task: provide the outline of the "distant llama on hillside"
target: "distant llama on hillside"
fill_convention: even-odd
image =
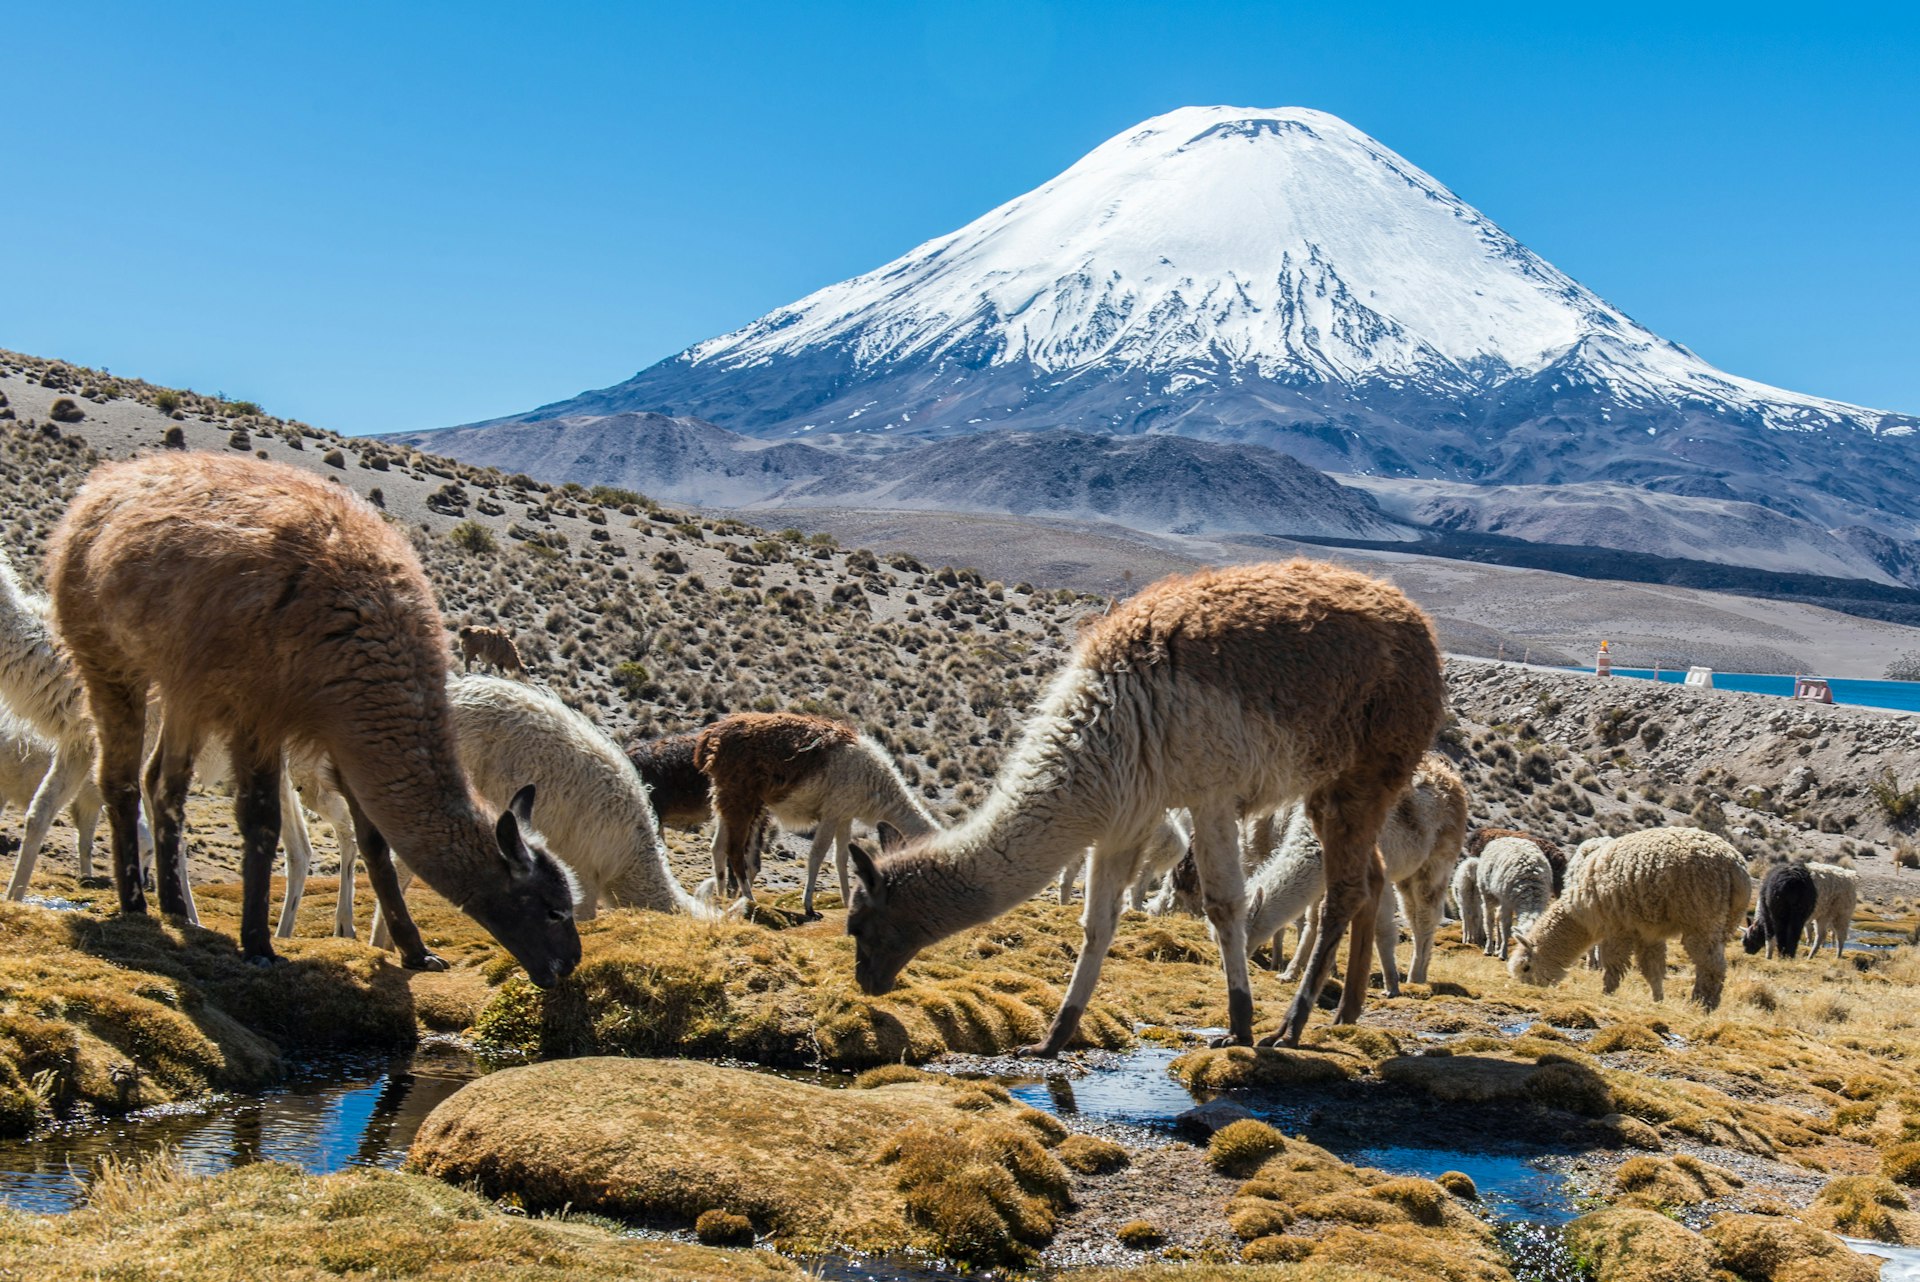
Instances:
[[[475,660],[498,671],[522,677],[526,675],[524,664],[511,634],[502,629],[484,626],[468,625],[460,628],[457,634],[463,657],[465,670],[471,672]]]
[[[882,828],[883,858],[851,847],[857,879],[847,928],[856,940],[856,979],[868,994],[885,993],[922,948],[1025,902],[1092,846],[1083,917],[1086,938],[1065,997],[1045,1040],[1027,1051],[1057,1055],[1076,1031],[1114,934],[1124,896],[1166,811],[1185,807],[1192,815],[1192,852],[1228,985],[1230,1038],[1244,1045],[1252,1041],[1253,1009],[1247,966],[1247,900],[1239,825],[1302,798],[1326,851],[1324,928],[1278,1037],[1296,1043],[1331,968],[1335,949],[1355,919],[1349,974],[1365,974],[1374,911],[1384,887],[1375,846],[1384,820],[1439,728],[1445,699],[1436,638],[1425,614],[1389,585],[1328,564],[1295,561],[1209,571],[1156,583],[1088,628],[1024,729],[985,803],[959,827],[909,842]],[[1365,986],[1348,984],[1338,1017],[1349,1023],[1360,1014]]]
[[[165,712],[146,780],[153,806],[160,909],[174,915],[186,908],[180,825],[195,759],[207,737],[224,739],[231,762],[243,852],[242,955],[257,965],[275,960],[268,923],[269,877],[280,830],[283,755],[289,747],[325,755],[332,763],[375,888],[409,967],[442,969],[407,913],[387,842],[397,842],[414,870],[493,934],[542,987],[569,973],[581,957],[570,878],[529,831],[534,790],[525,788],[495,821],[484,816],[456,755],[446,689],[447,647],[439,610],[410,544],[370,506],[306,471],[245,458],[186,453],[150,455],[101,467],[88,479],[53,535],[48,559],[53,618],[81,679],[99,738],[99,781],[112,829],[114,876],[122,913],[145,913],[135,837],[148,692],[156,688]]]

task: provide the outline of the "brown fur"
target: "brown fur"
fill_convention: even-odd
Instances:
[[[1488,843],[1499,838],[1518,838],[1532,843],[1538,847],[1546,858],[1552,871],[1552,886],[1555,897],[1564,893],[1564,882],[1568,859],[1563,849],[1550,840],[1527,831],[1502,828],[1482,828],[1469,833],[1462,858],[1478,858]]]
[[[1391,806],[1431,743],[1445,709],[1437,641],[1426,615],[1394,587],[1334,565],[1299,560],[1208,571],[1159,581],[1088,628],[1001,775],[988,805],[960,828],[924,840],[879,864],[855,847],[862,885],[848,927],[858,938],[856,976],[870,994],[889,989],[908,959],[929,943],[1002,912],[1055,877],[1063,861],[1096,847],[1087,900],[1087,940],[1066,1001],[1039,1053],[1056,1053],[1070,1037],[1111,937],[1107,891],[1126,880],[1097,875],[1103,852],[1118,864],[1131,859],[1166,809],[1187,806],[1195,816],[1193,848],[1207,911],[1221,939],[1233,1038],[1250,1040],[1251,1002],[1246,971],[1246,900],[1236,821],[1270,812],[1301,795],[1324,846],[1328,890],[1322,935],[1282,1030],[1297,1040],[1348,927],[1361,913],[1370,924],[1380,891],[1376,839]],[[1365,974],[1373,932],[1355,932],[1349,973]],[[1349,984],[1340,1014],[1357,1018],[1364,989]]]
[[[757,872],[757,849],[766,837],[766,812],[827,764],[824,749],[851,745],[859,739],[853,727],[821,717],[787,713],[737,713],[709,725],[696,735],[692,762],[712,781],[713,806],[724,834],[721,840],[728,893],[747,893]]]
[[[525,667],[511,634],[502,629],[470,625],[459,628],[458,637],[463,657],[465,671],[471,671],[475,659],[480,660],[483,666],[491,666],[497,670],[520,677],[525,677]]]
[[[580,957],[566,878],[550,858],[526,847],[515,814],[487,821],[457,762],[446,684],[447,652],[441,618],[421,568],[401,533],[343,488],[293,468],[241,458],[192,453],[155,455],[100,467],[86,483],[51,539],[48,574],[56,621],[87,691],[100,742],[99,775],[113,827],[115,877],[123,912],[144,912],[135,841],[141,747],[149,688],[157,689],[165,715],[150,770],[162,911],[181,911],[179,828],[194,758],[204,738],[217,735],[228,745],[244,849],[242,949],[252,961],[272,960],[266,920],[268,879],[279,827],[279,776],[285,747],[314,750],[334,762],[379,896],[409,965],[434,965],[405,909],[385,842],[396,840],[422,878],[477,918],[523,961],[535,983],[551,983]]]

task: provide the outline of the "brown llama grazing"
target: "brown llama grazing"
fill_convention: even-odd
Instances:
[[[847,926],[856,941],[856,979],[868,994],[886,993],[919,950],[958,931],[987,921],[1036,894],[1091,845],[1084,916],[1085,942],[1049,1034],[1029,1053],[1056,1055],[1074,1034],[1113,938],[1122,903],[1155,829],[1170,808],[1191,811],[1193,858],[1226,973],[1231,1041],[1252,1042],[1253,1012],[1247,967],[1247,899],[1239,826],[1302,799],[1323,844],[1326,890],[1322,933],[1277,1037],[1296,1043],[1331,968],[1339,941],[1355,920],[1349,974],[1367,974],[1375,909],[1385,884],[1375,845],[1384,820],[1440,726],[1445,697],[1435,636],[1426,615],[1392,586],[1332,565],[1298,560],[1209,571],[1156,583],[1088,628],[1050,686],[982,806],[960,826],[908,844],[882,829],[884,859],[851,848],[858,879]],[[1360,1014],[1365,985],[1348,984],[1339,1017],[1348,1023]]]
[[[521,677],[526,675],[525,667],[511,634],[504,630],[490,627],[469,625],[459,628],[458,637],[464,661],[464,670],[470,672],[476,658],[485,666]]]
[[[1546,858],[1552,872],[1552,891],[1556,897],[1564,892],[1569,857],[1559,845],[1545,838],[1526,831],[1507,828],[1482,828],[1469,832],[1461,859],[1477,859],[1491,841],[1503,838],[1517,838],[1533,843]]]
[[[711,778],[694,762],[698,732],[668,736],[628,746],[626,756],[647,787],[661,835],[669,827],[696,833],[713,817]],[[753,830],[747,861],[750,867],[758,868],[766,846],[773,840],[771,819],[763,814]]]
[[[781,713],[739,713],[709,725],[697,735],[694,763],[711,778],[717,822],[713,849],[716,888],[728,895],[749,895],[757,874],[762,841],[755,836],[766,816],[792,829],[812,829],[802,914],[811,919],[818,870],[829,848],[838,845],[836,861],[844,902],[850,897],[848,855],[853,821],[886,822],[915,837],[930,834],[938,827],[909,789],[883,748],[848,725],[818,717]]]
[[[283,754],[289,746],[331,759],[373,884],[408,967],[442,969],[406,912],[387,842],[399,844],[413,870],[492,933],[543,987],[571,971],[581,955],[569,878],[526,827],[532,802],[530,787],[495,822],[484,814],[457,759],[446,685],[447,648],[439,611],[414,553],[402,534],[344,488],[297,469],[255,460],[191,453],[150,456],[102,466],[85,483],[51,539],[48,574],[55,620],[87,693],[99,740],[99,784],[110,814],[114,877],[122,913],[145,913],[135,836],[141,793],[141,751],[149,688],[157,690],[165,713],[145,778],[153,808],[161,910],[183,911],[180,836],[187,788],[202,741],[217,736],[228,748],[243,850],[242,954],[256,965],[274,961],[268,922],[269,878],[280,827]]]

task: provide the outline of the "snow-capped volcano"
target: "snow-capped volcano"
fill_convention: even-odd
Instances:
[[[1611,481],[1705,497],[1756,501],[1826,528],[1865,524],[1906,540],[1920,533],[1918,419],[1790,392],[1727,374],[1648,330],[1530,251],[1424,171],[1345,122],[1317,110],[1188,107],[1153,118],[1104,143],[1050,182],[871,272],[831,286],[647,369],[625,383],[504,420],[522,422],[643,410],[696,416],[755,437],[881,441],[1016,427],[1123,433],[1162,432],[1272,446],[1326,471],[1516,484]]]

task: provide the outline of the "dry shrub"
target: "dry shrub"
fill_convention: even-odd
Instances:
[[[1567,1227],[1567,1241],[1573,1252],[1590,1263],[1594,1282],[1712,1282],[1713,1254],[1706,1239],[1656,1212],[1632,1207],[1615,1207],[1583,1216]]]
[[[1754,1215],[1723,1215],[1704,1231],[1704,1236],[1718,1250],[1720,1266],[1748,1282],[1872,1282],[1879,1277],[1880,1263],[1854,1252],[1831,1235],[1791,1220]]]
[[[1352,1072],[1341,1060],[1327,1054],[1262,1047],[1233,1047],[1198,1050],[1175,1059],[1170,1071],[1192,1090],[1329,1086],[1345,1081]]]
[[[1053,1152],[1058,1161],[1072,1171],[1088,1175],[1101,1175],[1123,1168],[1131,1161],[1128,1151],[1118,1143],[1092,1135],[1074,1134],[1059,1142]]]
[[[1280,1132],[1266,1123],[1250,1118],[1236,1121],[1214,1133],[1208,1144],[1207,1156],[1209,1163],[1215,1170],[1232,1175],[1246,1175],[1259,1168],[1267,1159],[1285,1148],[1286,1141]]]
[[[1666,1051],[1666,1044],[1662,1038],[1644,1025],[1630,1022],[1624,1022],[1605,1027],[1586,1043],[1585,1049],[1594,1055],[1623,1050],[1662,1052]]]
[[[695,1235],[701,1243],[711,1246],[728,1246],[751,1245],[755,1236],[751,1220],[746,1217],[715,1208],[702,1213],[696,1218]]]
[[[961,1133],[927,1123],[915,1123],[892,1140],[881,1155],[881,1162],[892,1167],[896,1185],[906,1196],[906,1215],[931,1233],[944,1256],[973,1264],[1017,1264],[1032,1260],[1035,1249],[1051,1238],[1059,1211],[1069,1203],[1068,1174],[1037,1142],[1011,1131]]]
[[[1135,1250],[1147,1250],[1159,1245],[1164,1241],[1164,1235],[1150,1223],[1140,1218],[1123,1223],[1116,1231],[1116,1237],[1121,1244]]]

